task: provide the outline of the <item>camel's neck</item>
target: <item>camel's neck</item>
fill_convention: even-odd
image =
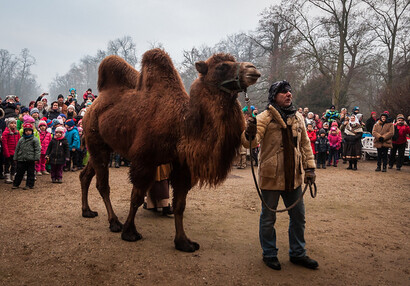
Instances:
[[[204,88],[191,89],[191,95],[188,114],[186,118],[185,143],[185,152],[186,160],[191,172],[193,183],[198,181],[202,184],[216,185],[225,179],[231,167],[232,162],[237,153],[240,143],[241,134],[244,128],[244,120],[241,111],[240,105],[235,96],[220,92],[215,94],[210,94],[208,89]]]

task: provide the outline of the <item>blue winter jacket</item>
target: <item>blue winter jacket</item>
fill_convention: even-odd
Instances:
[[[79,150],[80,148],[80,138],[79,133],[77,127],[74,127],[73,129],[66,132],[65,137],[67,139],[69,146],[70,152],[74,147],[74,149]]]

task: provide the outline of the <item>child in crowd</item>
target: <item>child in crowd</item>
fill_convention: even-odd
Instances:
[[[33,132],[33,128],[32,124],[28,123],[23,123],[23,134],[18,142],[13,159],[17,162],[17,172],[13,184],[13,189],[17,189],[19,186],[23,178],[25,172],[27,172],[27,176],[26,185],[23,189],[33,189],[35,181],[35,162],[40,159],[41,148],[39,140],[34,136]]]
[[[17,144],[20,138],[20,134],[17,128],[17,122],[15,118],[11,117],[6,119],[6,123],[7,127],[5,129],[2,135],[3,154],[5,159],[5,183],[11,184],[13,181],[14,175],[16,171],[16,167],[13,158]]]
[[[24,125],[26,123],[30,124],[32,125],[33,133],[34,137],[36,137],[39,141],[40,139],[39,134],[36,128],[35,127],[35,122],[34,118],[29,115],[25,115],[23,118]],[[23,135],[23,129],[19,129],[20,135],[21,138]]]
[[[308,123],[307,126],[307,132],[311,145],[311,146],[313,153],[315,156],[316,158],[315,144],[317,137],[316,131],[315,133],[313,126],[314,127],[312,123]]]
[[[18,117],[17,124],[17,129],[20,130],[24,122],[24,116],[29,115],[29,109],[26,107],[22,107],[20,111],[20,113]]]
[[[39,124],[38,126],[40,120],[39,115],[39,110],[36,108],[32,108],[30,111],[30,115],[34,120],[35,127],[38,131]]]
[[[329,132],[329,123],[328,122],[324,122],[323,124],[323,128],[327,137],[328,134]]]
[[[77,126],[78,132],[79,132],[80,140],[80,150],[78,150],[78,161],[77,166],[78,170],[84,169],[83,168],[83,160],[87,151],[85,147],[85,142],[83,134],[83,128],[79,126]]]
[[[39,133],[40,138],[41,148],[41,154],[39,162],[36,165],[36,174],[41,176],[42,175],[48,175],[49,173],[47,172],[45,167],[46,163],[46,159],[45,157],[46,151],[51,140],[51,135],[46,129],[48,124],[44,121],[42,119],[39,123],[40,135]]]
[[[45,154],[45,158],[49,161],[51,168],[50,172],[52,181],[52,183],[62,183],[63,168],[65,164],[69,159],[70,155],[69,145],[65,136],[65,127],[60,126],[55,129],[55,134],[49,145]]]
[[[321,167],[320,168],[321,164],[323,169],[326,169],[326,162],[327,154],[329,154],[329,142],[326,136],[326,132],[322,127],[319,132],[319,136],[316,141],[315,144],[315,149],[317,153],[317,167],[319,170]]]
[[[329,136],[328,134],[328,139],[330,147],[328,161],[328,166],[331,166],[332,162],[334,167],[337,167],[337,165],[339,157],[338,155],[341,144],[341,138],[340,138],[338,133],[337,132],[337,127],[333,126],[330,131]]]
[[[73,119],[71,119],[66,121],[65,125],[67,130],[66,134],[66,138],[68,142],[70,151],[70,161],[67,162],[65,167],[66,171],[69,171],[71,167],[71,161],[72,163],[72,167],[71,171],[73,171],[73,172],[77,170],[78,160],[78,153],[80,149],[80,138],[78,130]]]

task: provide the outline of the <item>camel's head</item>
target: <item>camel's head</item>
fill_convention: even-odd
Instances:
[[[206,84],[216,87],[225,92],[230,93],[235,93],[245,91],[250,86],[256,83],[257,80],[261,75],[252,63],[246,62],[236,62],[235,58],[228,54],[215,54],[206,61],[200,61],[195,63],[196,68],[200,75],[201,80]]]

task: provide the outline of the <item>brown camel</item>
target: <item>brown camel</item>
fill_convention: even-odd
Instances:
[[[107,211],[111,231],[116,232],[122,231],[122,240],[135,241],[141,239],[141,235],[137,232],[134,221],[137,210],[143,203],[145,194],[154,182],[156,166],[172,162],[173,168],[170,179],[174,192],[173,200],[176,234],[174,242],[176,249],[189,252],[199,249],[199,244],[188,239],[183,229],[183,216],[188,192],[195,184],[216,186],[225,179],[240,145],[240,137],[245,125],[237,95],[255,82],[261,75],[251,63],[239,63],[229,54],[215,54],[206,61],[197,62],[195,66],[200,75],[191,86],[190,96],[186,93],[179,75],[175,69],[169,56],[161,49],[153,49],[146,52],[143,56],[140,74],[123,60],[115,56],[110,56],[103,60],[99,68],[99,77],[98,81],[99,95],[85,115],[83,122],[86,141],[90,155],[89,162],[80,175],[82,194],[82,213],[84,217],[93,217],[99,214],[90,210],[88,203],[88,189],[93,176],[97,177],[96,186],[104,201]],[[108,165],[109,157],[112,150],[131,160],[129,175],[133,185],[129,215],[123,227],[114,212],[109,198]]]

